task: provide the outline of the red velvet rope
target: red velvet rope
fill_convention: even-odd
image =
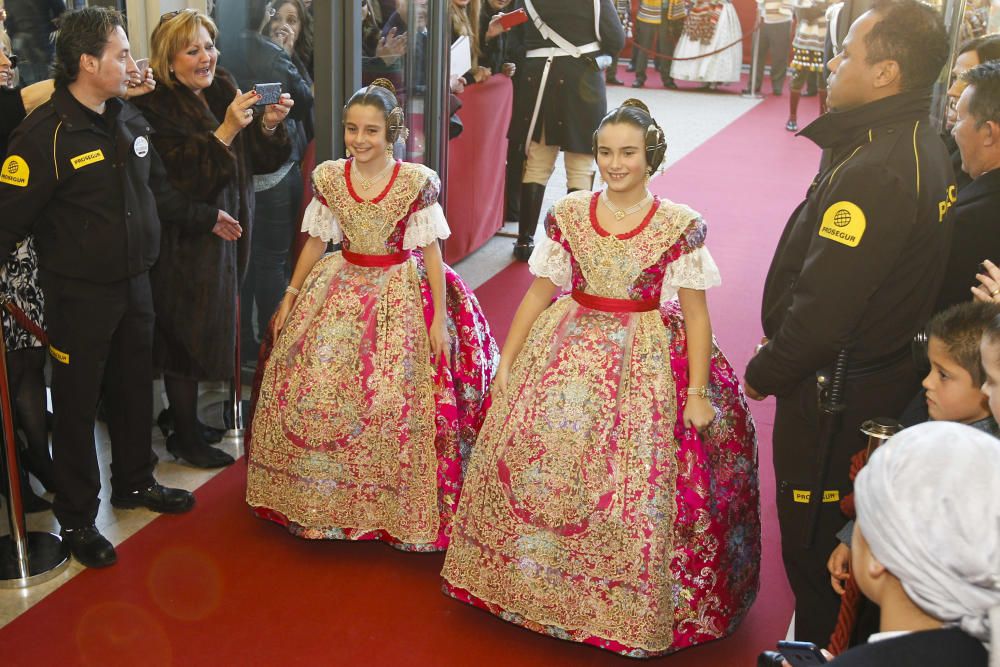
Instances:
[[[36,323],[29,318],[19,307],[7,299],[3,299],[2,304],[7,311],[18,325],[38,339],[44,346],[49,344],[46,332]]]

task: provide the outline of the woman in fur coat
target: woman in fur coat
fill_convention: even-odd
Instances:
[[[151,140],[166,165],[172,185],[195,200],[208,202],[230,213],[239,223],[243,234],[230,242],[211,234],[209,228],[198,234],[180,231],[180,226],[163,225],[160,259],[151,274],[156,318],[154,362],[162,371],[176,431],[167,438],[167,451],[197,467],[220,467],[233,463],[232,456],[209,446],[197,417],[198,380],[231,379],[235,363],[236,301],[248,261],[254,206],[253,175],[273,172],[287,160],[291,147],[282,123],[293,103],[287,94],[277,103],[255,108],[260,96],[254,91],[240,92],[222,69],[217,71],[216,26],[208,16],[190,8],[164,16],[151,36],[152,66],[160,73],[161,86],[137,102],[152,127]]]

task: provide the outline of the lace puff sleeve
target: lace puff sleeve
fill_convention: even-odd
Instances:
[[[697,218],[692,224],[684,239],[688,246],[688,251],[678,257],[666,267],[661,295],[661,303],[673,299],[680,288],[702,290],[721,285],[722,279],[718,267],[704,243],[704,239],[707,231],[704,222]]]
[[[572,289],[572,266],[570,254],[563,244],[562,235],[555,218],[554,214],[550,211],[546,217],[545,224],[546,234],[541,241],[534,249],[528,261],[530,272],[537,277],[548,278],[556,285],[566,290]]]
[[[320,195],[316,194],[305,210],[301,231],[329,243],[340,243],[343,239],[343,234],[338,219],[329,208]]]
[[[447,239],[451,233],[443,210],[438,201],[440,182],[438,176],[431,172],[413,205],[404,236],[403,243],[403,250],[411,250],[424,247],[440,239]]]

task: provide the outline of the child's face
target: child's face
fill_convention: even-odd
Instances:
[[[986,375],[986,380],[980,390],[988,397],[989,408],[995,419],[1000,420],[1000,344],[991,341],[984,335],[980,345],[980,350],[982,362]]]
[[[988,416],[987,398],[981,389],[974,384],[971,375],[952,358],[943,342],[933,335],[929,340],[928,355],[931,365],[931,369],[922,384],[926,391],[926,398],[930,419],[937,421],[949,421],[961,423],[972,423]]]

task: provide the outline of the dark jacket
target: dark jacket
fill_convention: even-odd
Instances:
[[[51,99],[29,115],[13,133],[0,180],[0,257],[7,258],[18,242],[32,232],[36,239],[41,270],[61,277],[97,283],[112,283],[150,270],[160,252],[161,215],[192,231],[208,232],[216,222],[217,208],[206,203],[194,203],[169,185],[164,165],[150,142],[152,127],[135,106],[117,99],[108,99],[106,112],[102,117],[79,104],[66,88],[59,87]]]
[[[959,629],[947,629],[917,632],[858,646],[845,652],[829,663],[833,667],[942,667],[946,666],[977,667],[987,667],[988,655],[982,643]]]
[[[294,120],[309,122],[313,113],[314,99],[308,75],[304,78],[299,69],[283,49],[258,33],[250,30],[243,30],[236,39],[226,39],[220,51],[220,62],[234,79],[243,92],[250,90],[256,83],[282,83],[282,92],[290,94],[295,104],[288,116]]]
[[[258,119],[238,134],[229,149],[213,136],[237,90],[220,68],[211,87],[203,92],[208,106],[184,86],[158,86],[154,92],[138,99],[156,132],[152,140],[167,167],[170,184],[193,199],[226,211],[241,223],[244,235],[236,242],[224,241],[207,230],[194,233],[165,224],[160,258],[151,274],[155,310],[157,315],[154,360],[156,367],[174,374],[201,380],[230,378],[234,370],[235,303],[249,257],[254,207],[253,175],[273,172],[286,161],[290,148],[287,134],[281,126],[272,138],[264,135]]]
[[[745,375],[749,385],[766,394],[785,395],[809,376],[832,362],[840,348],[850,345],[852,362],[860,366],[881,362],[908,347],[913,335],[930,317],[943,272],[951,232],[945,216],[955,186],[949,155],[928,118],[930,95],[922,91],[894,95],[850,111],[827,113],[801,132],[825,150],[824,164],[783,231],[766,279],[762,307],[763,330],[770,341],[750,362]]]
[[[0,88],[0,157],[6,157],[9,139],[12,133],[27,115],[20,89]]]
[[[602,53],[615,55],[625,46],[625,33],[612,0],[601,0],[599,24],[601,51],[576,58],[566,56],[554,58],[548,76],[538,120],[532,138],[539,142],[544,127],[546,144],[559,146],[567,152],[590,153],[592,149],[592,135],[607,111],[606,91],[604,74],[595,63],[595,57]],[[533,4],[540,16],[550,28],[575,45],[580,46],[596,41],[593,5],[589,0],[570,2],[563,0],[534,0]],[[510,139],[519,147],[525,143],[546,59],[527,56],[523,66],[523,76],[519,75],[512,116]],[[553,47],[554,43],[542,37],[532,21],[522,24],[525,50]]]
[[[523,34],[525,29],[523,24],[514,27],[510,30],[502,33],[492,39],[487,39],[486,35],[490,22],[500,11],[494,9],[485,1],[480,10],[479,40],[482,52],[479,62],[480,65],[490,68],[493,74],[501,73],[503,64],[508,63],[513,63],[518,67],[522,67],[524,56]],[[513,7],[507,7],[503,13],[509,13]]]
[[[1000,263],[1000,169],[995,169],[977,178],[958,192],[957,200],[951,209],[950,214],[953,235],[943,281],[939,295],[936,310],[941,310],[957,303],[968,301],[972,298],[970,287],[977,284],[976,273],[980,271],[979,265],[985,259]]]

